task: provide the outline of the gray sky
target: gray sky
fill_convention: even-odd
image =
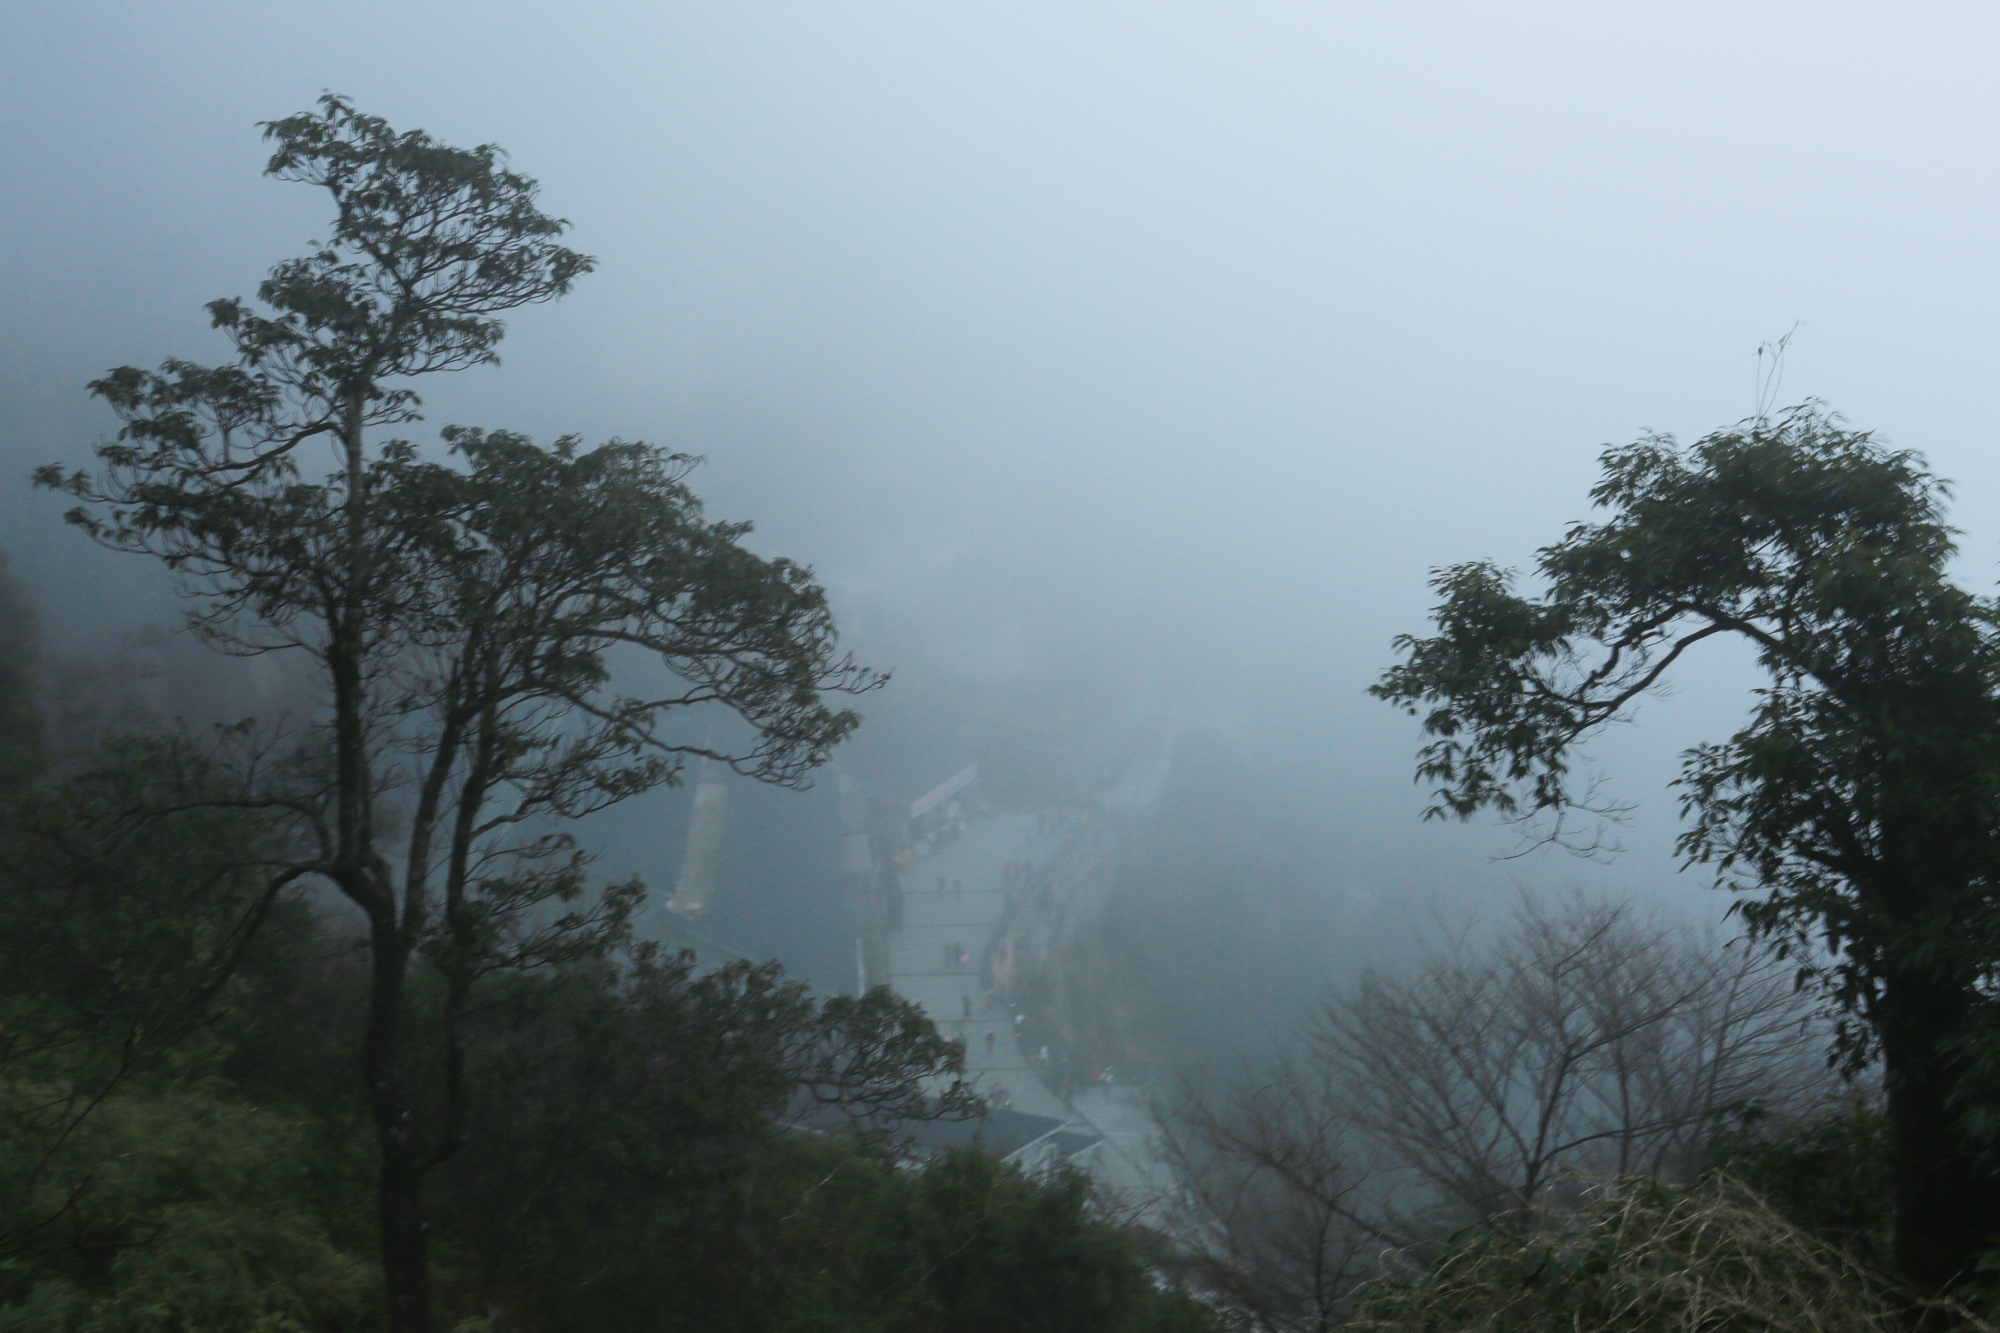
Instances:
[[[1681,697],[1602,752],[1626,793],[1648,801],[1623,864],[1602,872],[1555,861],[1486,866],[1505,834],[1419,828],[1408,774],[1414,727],[1361,694],[1399,631],[1421,629],[1428,567],[1480,555],[1521,562],[1584,511],[1598,448],[1652,427],[1692,436],[1750,413],[1757,346],[1799,323],[1783,397],[1821,396],[1959,479],[1969,581],[1991,585],[2000,530],[2000,454],[1994,451],[1996,12],[1990,5],[1038,3],[253,3],[11,3],[0,16],[0,476],[82,453],[105,424],[80,387],[109,364],[216,355],[199,304],[253,289],[264,268],[319,233],[325,209],[313,190],[263,181],[256,121],[298,111],[332,88],[399,126],[506,146],[602,266],[565,302],[518,316],[503,366],[428,387],[432,421],[658,439],[711,457],[698,481],[716,513],[757,519],[761,545],[815,563],[863,640],[896,645],[899,667],[991,681],[1064,658],[1116,660],[1279,770],[1292,772],[1341,851],[1337,876],[1393,888],[1510,877],[1666,885],[1671,752],[1734,718],[1746,677],[1722,661],[1680,673]],[[0,485],[0,544],[42,594],[58,641],[84,647],[156,607],[151,572],[95,555],[54,523],[55,504]]]

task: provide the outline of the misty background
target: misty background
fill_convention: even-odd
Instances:
[[[694,481],[715,516],[756,521],[755,549],[811,563],[828,586],[855,654],[897,675],[839,761],[884,796],[907,801],[975,759],[1082,793],[1155,745],[1173,758],[1154,813],[1179,863],[1251,864],[1240,929],[1330,970],[1387,948],[1411,910],[1504,912],[1508,884],[1596,886],[1713,918],[1726,903],[1672,857],[1676,753],[1734,726],[1753,678],[1743,662],[1708,653],[1595,754],[1637,812],[1608,865],[1543,852],[1507,862],[1508,829],[1423,825],[1410,775],[1417,724],[1365,696],[1398,634],[1424,628],[1429,568],[1484,555],[1519,565],[1587,511],[1598,450],[1653,428],[1691,439],[1755,410],[1758,345],[1797,327],[1778,401],[1818,396],[1958,481],[1966,582],[1990,587],[2000,531],[2000,454],[1995,451],[1997,14],[1983,6],[1273,4],[272,4],[81,2],[0,13],[0,547],[37,601],[52,654],[103,658],[176,613],[158,568],[94,550],[25,479],[38,462],[80,463],[112,422],[83,389],[110,365],[221,357],[201,303],[243,293],[326,226],[321,192],[265,181],[257,122],[304,109],[329,88],[400,128],[504,146],[600,266],[567,300],[513,318],[501,369],[439,378],[416,439],[448,423],[650,440],[707,456]],[[852,982],[831,781],[805,797],[738,784],[714,934],[834,987]],[[686,822],[686,790],[641,800],[592,823],[607,868],[670,890]],[[168,640],[145,648],[163,707],[230,716],[257,685]]]

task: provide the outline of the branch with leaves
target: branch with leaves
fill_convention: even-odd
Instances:
[[[1991,1034],[2000,968],[2000,607],[1953,582],[1954,532],[1943,520],[1949,489],[1911,452],[1891,449],[1812,403],[1680,446],[1663,435],[1607,450],[1592,499],[1609,517],[1576,525],[1537,558],[1539,596],[1517,592],[1514,576],[1484,561],[1437,572],[1436,635],[1399,638],[1402,659],[1372,690],[1423,721],[1418,780],[1436,784],[1428,815],[1556,818],[1588,807],[1571,774],[1578,747],[1620,720],[1701,642],[1728,638],[1748,646],[1766,677],[1740,730],[1688,752],[1677,788],[1688,824],[1678,845],[1687,862],[1711,867],[1756,937],[1770,943],[1842,1013],[1835,1053],[1855,1070],[1880,1053],[1890,1080],[1890,1119],[1901,1126],[1899,1263],[1917,1284],[1939,1290],[1962,1277],[1973,1259],[1964,1237],[2000,1230],[2000,1182],[1983,1166],[1983,1111],[2000,1068]]]

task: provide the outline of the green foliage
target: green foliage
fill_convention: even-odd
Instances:
[[[536,182],[501,166],[497,147],[455,148],[416,130],[399,134],[380,118],[359,113],[345,97],[321,97],[320,110],[265,124],[266,137],[276,145],[265,174],[326,189],[336,207],[330,234],[314,253],[278,264],[257,290],[267,315],[234,298],[212,302],[208,313],[237,349],[236,364],[210,368],[172,359],[155,372],[119,367],[91,387],[129,422],[117,441],[100,452],[107,466],[131,470],[136,483],[104,527],[81,511],[71,517],[95,533],[129,530],[168,540],[187,521],[177,494],[215,482],[266,480],[297,474],[296,447],[320,436],[356,441],[359,429],[412,420],[420,403],[414,391],[389,381],[496,362],[505,311],[558,298],[595,262],[556,243],[568,224],[539,210]],[[48,467],[37,475],[44,484],[73,488],[89,479]]]
[[[615,1267],[607,1261],[589,1286],[564,1292],[536,1313],[549,1329],[695,1330],[722,1327],[778,1333],[913,1333],[947,1327],[972,1333],[1024,1330],[1173,1333],[1214,1328],[1213,1316],[1189,1298],[1156,1286],[1134,1237],[1096,1216],[1085,1179],[1070,1173],[1039,1179],[970,1149],[950,1152],[913,1171],[839,1137],[793,1135],[763,1144],[748,1170],[701,1197],[697,1209],[665,1211]]]
[[[104,1022],[115,1016],[146,1031],[172,1023],[160,1006],[191,1001],[220,982],[260,908],[268,910],[273,864],[282,864],[288,851],[278,821],[251,800],[229,753],[235,738],[226,732],[211,738],[172,732],[115,737],[83,766],[60,781],[23,793],[0,811],[0,836],[7,850],[0,871],[7,892],[0,899],[0,989],[55,1002]]]
[[[549,808],[566,816],[674,778],[687,756],[713,748],[664,742],[659,727],[682,710],[723,703],[749,725],[756,743],[745,755],[712,754],[748,776],[796,787],[859,722],[858,714],[826,706],[824,694],[870,690],[881,678],[837,656],[837,634],[823,589],[794,561],[758,557],[740,544],[750,524],[710,522],[684,478],[700,460],[623,440],[584,450],[573,435],[543,449],[518,433],[451,427],[443,435],[462,467],[423,462],[404,446],[387,449],[374,479],[381,515],[408,563],[403,615],[412,642],[441,647],[462,666],[461,709],[485,703],[520,721],[496,743],[527,756],[566,748],[533,724],[560,716],[574,732],[580,714],[591,729],[566,749],[590,759],[574,795],[550,800]],[[597,697],[611,682],[605,655],[616,649],[649,651],[682,687],[666,698]]]
[[[1841,1014],[1836,1048],[1852,1071],[1880,1053],[1889,1094],[1898,1269],[1933,1291],[1963,1280],[1985,1238],[2000,1231],[2000,1177],[1990,1153],[2000,1061],[1994,998],[2000,983],[2000,606],[1952,583],[1953,534],[1942,519],[1947,489],[1912,453],[1890,449],[1812,405],[1681,447],[1661,436],[1607,451],[1593,501],[1611,513],[1540,552],[1541,596],[1520,596],[1510,573],[1483,561],[1437,572],[1436,636],[1397,640],[1405,661],[1385,673],[1373,692],[1424,719],[1418,778],[1438,784],[1430,815],[1468,817],[1482,809],[1555,820],[1549,838],[1570,840],[1566,816],[1606,809],[1570,770],[1576,747],[1632,708],[1690,648],[1720,635],[1747,643],[1767,676],[1744,725],[1729,739],[1690,750],[1678,786],[1689,825],[1679,844],[1690,862],[1712,865],[1754,935],[1775,945]]]
[[[958,1081],[964,1054],[913,1006],[881,988],[863,997],[818,999],[772,964],[733,963],[703,974],[690,954],[664,955],[642,948],[623,971],[595,965],[507,979],[488,996],[470,1047],[474,1078],[507,1094],[481,1100],[467,1131],[474,1148],[442,1175],[440,1197],[451,1235],[477,1265],[469,1280],[488,1293],[510,1289],[523,1273],[536,1273],[539,1291],[569,1297],[595,1283],[590,1274],[673,1217],[742,1176],[795,1106],[823,1102],[887,1128],[910,1118],[976,1114],[980,1105]],[[928,1083],[953,1079],[944,1099],[927,1096]]]
[[[1887,1120],[1879,1106],[1859,1096],[1803,1116],[1777,1118],[1756,1105],[1744,1106],[1710,1135],[1708,1156],[1715,1171],[1750,1188],[1790,1222],[1825,1242],[1842,1246],[1865,1264],[1881,1267],[1886,1261],[1890,1228],[1891,1158]]]
[[[211,1028],[236,993],[246,949],[264,920],[292,909],[278,900],[287,878],[270,863],[283,854],[268,814],[242,801],[241,783],[212,747],[181,733],[115,739],[87,767],[0,805],[0,1132],[9,1146],[0,1156],[0,1256],[48,1226],[63,1210],[61,1191],[51,1195],[47,1179],[63,1149],[105,1100],[134,1079],[197,1067]]]
[[[324,187],[340,204],[330,239],[317,253],[279,265],[259,288],[259,298],[279,312],[269,319],[246,315],[232,302],[213,307],[218,324],[231,330],[252,365],[279,364],[328,377],[328,389],[350,387],[359,348],[371,379],[418,374],[493,362],[504,327],[495,316],[507,309],[556,299],[596,263],[555,243],[569,224],[539,211],[535,181],[500,166],[504,154],[492,144],[465,150],[440,143],[421,131],[394,132],[384,119],[359,113],[348,100],[329,94],[320,99],[320,110],[265,124],[266,138],[277,146],[265,169],[274,178]]]
[[[66,1141],[44,1180],[39,1212],[54,1218],[0,1272],[0,1328],[66,1333],[322,1333],[371,1327],[378,1304],[374,1271],[359,1252],[337,1245],[316,1208],[311,1137],[303,1120],[246,1104],[218,1086],[121,1094],[107,1101]]]

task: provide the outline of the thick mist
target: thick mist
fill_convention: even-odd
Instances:
[[[1966,580],[1988,586],[2000,523],[2000,461],[1992,437],[1996,99],[1989,73],[2000,20],[1986,9],[1680,5],[1641,15],[1579,5],[736,4],[731,5],[79,3],[0,18],[0,166],[9,185],[0,269],[0,543],[38,602],[53,652],[102,657],[174,612],[157,570],[94,551],[25,480],[35,463],[78,462],[111,421],[83,391],[107,366],[219,355],[200,304],[241,293],[325,226],[320,194],[263,180],[257,126],[337,89],[399,127],[505,146],[600,266],[566,301],[515,317],[501,366],[431,385],[422,439],[446,423],[655,440],[708,457],[695,482],[717,516],[755,520],[757,548],[812,563],[833,592],[855,653],[897,673],[841,764],[905,802],[970,761],[1011,758],[1068,782],[1147,737],[1229,784],[1214,808],[1284,825],[1285,891],[1328,933],[1353,904],[1486,901],[1510,882],[1591,884],[1719,912],[1672,860],[1674,753],[1733,724],[1751,679],[1742,662],[1711,653],[1597,754],[1620,794],[1640,802],[1621,858],[1599,865],[1544,852],[1512,862],[1507,829],[1421,825],[1410,772],[1415,725],[1362,693],[1427,608],[1426,570],[1479,555],[1520,563],[1586,512],[1598,449],[1654,428],[1692,437],[1754,410],[1758,345],[1796,327],[1780,397],[1819,396],[1958,479]],[[797,887],[832,880],[830,785],[810,796],[740,792],[736,896],[717,926],[832,986],[847,976],[838,910],[798,911]],[[689,799],[680,791],[599,819],[607,869],[671,883]],[[177,648],[158,648],[161,706],[224,715],[244,702]]]

